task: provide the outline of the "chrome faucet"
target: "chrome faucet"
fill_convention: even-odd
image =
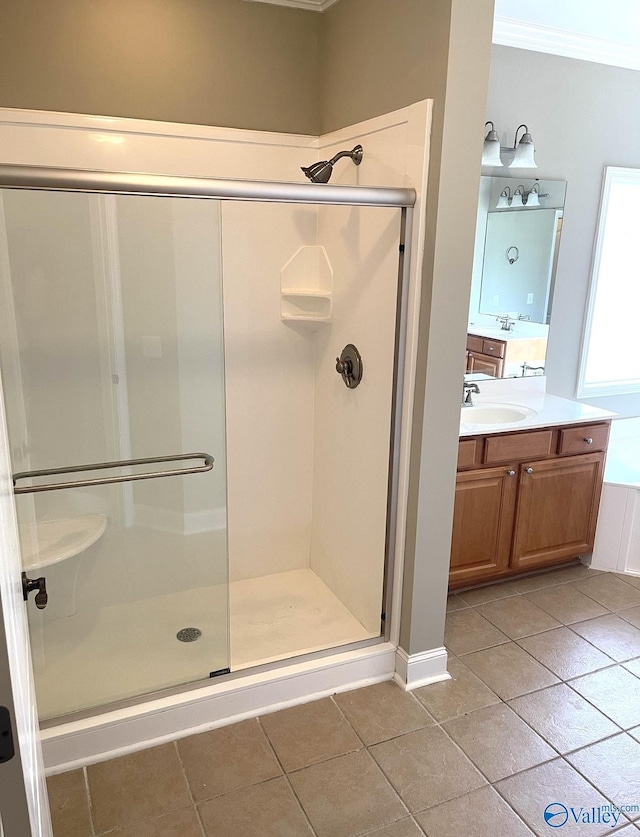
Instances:
[[[480,394],[480,389],[476,383],[471,383],[463,382],[463,388],[462,407],[469,407],[473,406],[472,394]]]
[[[512,330],[515,323],[515,320],[508,315],[502,316],[496,317],[496,321],[502,323],[501,330],[510,331]]]

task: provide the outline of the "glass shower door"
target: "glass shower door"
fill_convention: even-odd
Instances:
[[[46,609],[38,610],[31,599],[28,606],[40,717],[50,718],[208,677],[229,669],[224,360],[219,202],[215,200],[3,190],[0,196],[0,355],[14,473],[85,467],[84,471],[18,480],[19,487],[76,481],[77,487],[17,495],[23,566],[30,577],[46,576],[49,598]],[[96,481],[185,468],[187,474],[105,484]],[[90,465],[142,459],[163,461],[98,470]],[[171,457],[197,454],[186,462]]]

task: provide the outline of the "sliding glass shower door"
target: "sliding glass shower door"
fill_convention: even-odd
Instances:
[[[5,190],[0,193],[0,361],[14,472],[19,473],[17,503],[24,570],[30,578],[46,577],[48,604],[39,611],[32,596],[28,606],[40,717],[50,718],[200,679],[229,670],[224,364],[219,200]],[[74,488],[54,488],[59,483],[74,483]],[[63,469],[66,473],[29,475]],[[52,490],[32,491],[47,484]]]

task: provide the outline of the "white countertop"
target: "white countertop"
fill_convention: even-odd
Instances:
[[[544,339],[548,337],[549,325],[524,321],[516,321],[510,331],[503,330],[495,318],[479,315],[468,322],[468,333],[488,339],[508,341],[527,339]]]
[[[476,424],[465,420],[465,408],[461,408],[460,436],[469,436],[511,432],[541,427],[577,424],[610,419],[616,417],[615,413],[575,401],[547,394],[545,390],[546,378],[540,376],[514,379],[495,379],[479,384],[480,394],[472,396],[474,405],[491,404],[517,405],[533,410],[537,414],[517,422],[494,424]]]

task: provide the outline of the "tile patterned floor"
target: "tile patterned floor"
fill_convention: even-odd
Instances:
[[[613,822],[571,822],[555,832],[542,818],[545,805],[560,801],[589,813],[595,806],[640,804],[640,582],[578,566],[449,596],[446,639],[452,679],[405,694],[391,681],[300,706],[51,778],[49,782],[55,837],[357,837],[519,837],[553,835],[640,837],[640,807]]]

